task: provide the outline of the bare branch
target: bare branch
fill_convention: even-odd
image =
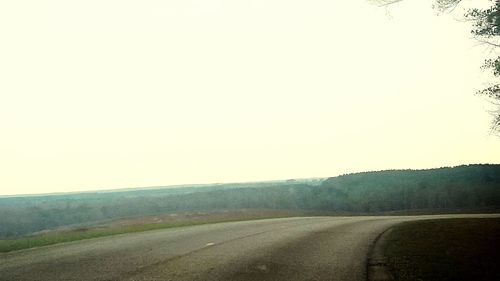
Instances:
[[[463,0],[436,0],[436,2],[433,6],[434,8],[440,12],[444,12],[449,13],[453,12],[459,5],[462,1]]]
[[[386,7],[399,2],[401,2],[404,0],[372,0],[370,1],[375,3],[380,7]]]
[[[479,45],[488,45],[496,48],[500,47],[500,44],[498,43],[496,43],[491,41],[485,40],[479,37],[474,37],[476,41],[477,41],[481,44]]]

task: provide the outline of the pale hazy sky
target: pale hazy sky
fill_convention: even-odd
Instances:
[[[0,1],[0,194],[38,193],[191,183],[204,183],[333,176],[350,172],[399,168],[426,168],[473,163],[500,163],[500,138],[489,134],[489,102],[473,94],[489,77],[478,68],[488,53],[469,37],[469,25],[455,20],[460,14],[437,16],[429,1],[407,0],[387,10],[371,5],[365,0],[263,1],[219,0],[141,1],[137,0],[33,1]]]

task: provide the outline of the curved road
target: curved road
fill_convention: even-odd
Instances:
[[[366,280],[366,259],[372,243],[380,233],[393,225],[404,221],[430,218],[477,217],[486,215],[444,215],[442,216],[424,216],[386,217],[381,216],[363,217],[305,217],[224,223],[159,230],[92,239],[0,254],[0,280],[201,280]]]

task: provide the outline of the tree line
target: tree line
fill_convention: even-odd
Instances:
[[[93,223],[108,220],[178,212],[245,209],[303,210],[337,213],[366,214],[399,211],[424,210],[430,212],[437,210],[458,211],[487,210],[500,210],[500,165],[468,165],[451,168],[444,168],[424,170],[393,170],[350,174],[325,179],[321,182],[295,181],[284,181],[272,183],[209,185],[195,188],[189,187],[177,189],[165,188],[146,190],[134,190],[117,192],[69,194],[63,195],[33,196],[0,198],[0,238],[16,237],[47,229],[68,225]]]

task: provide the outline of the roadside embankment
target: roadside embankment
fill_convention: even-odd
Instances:
[[[377,264],[377,258],[381,258],[380,260],[393,275],[395,280],[424,280],[428,281],[441,280],[473,280],[477,281],[486,280],[500,280],[500,255],[498,251],[500,247],[500,218],[461,218],[459,219],[446,219],[415,221],[403,223],[395,226],[383,236],[383,243],[375,243],[383,245],[383,249],[380,248],[369,266],[374,272],[378,269]],[[392,280],[390,279],[375,279],[370,280]],[[384,255],[380,256],[381,250],[383,250]]]

